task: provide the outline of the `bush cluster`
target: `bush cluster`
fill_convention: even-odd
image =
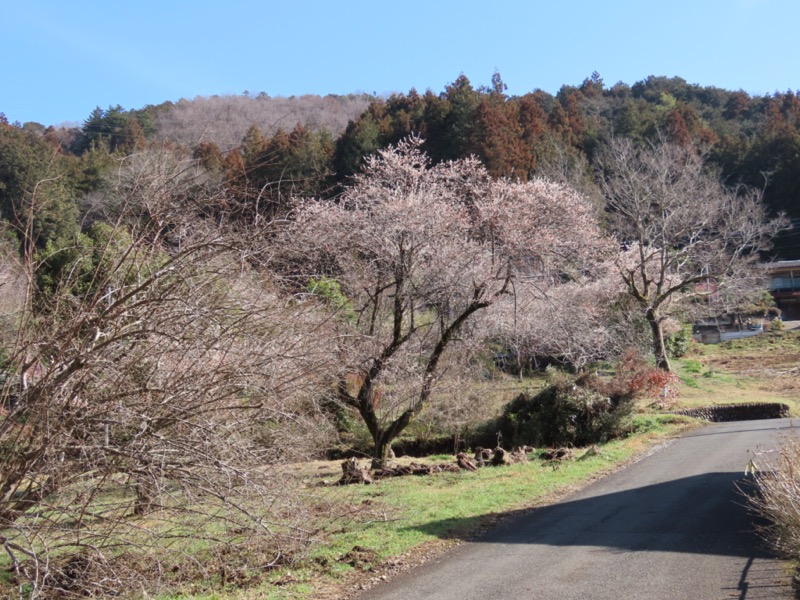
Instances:
[[[507,404],[499,418],[488,425],[486,438],[491,431],[500,434],[506,445],[561,446],[583,446],[606,441],[630,432],[630,420],[636,399],[657,396],[670,398],[675,395],[677,378],[673,374],[654,367],[633,350],[623,355],[611,379],[603,379],[594,374],[571,375],[560,371],[550,370],[548,385],[536,394],[522,393]]]
[[[619,436],[624,429],[633,407],[633,394],[618,394],[610,395],[606,386],[593,375],[586,375],[577,377],[561,373],[551,375],[548,386],[533,395],[524,393],[519,395],[506,406],[497,424],[497,429],[502,435],[505,442],[514,445],[553,446],[583,446],[604,441]]]

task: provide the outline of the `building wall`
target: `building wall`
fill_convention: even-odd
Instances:
[[[693,334],[693,338],[699,342],[708,344],[715,343],[755,336],[763,333],[764,329],[762,328],[758,330],[733,331],[729,332],[711,331]]]

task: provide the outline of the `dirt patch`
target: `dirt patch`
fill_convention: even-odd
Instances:
[[[773,372],[784,372],[797,373],[800,362],[800,354],[781,354],[774,355],[768,354],[756,355],[734,356],[722,358],[715,360],[710,364],[717,364],[733,372],[743,374],[763,374],[768,375]]]
[[[348,552],[338,559],[338,562],[348,564],[358,570],[364,571],[370,569],[370,565],[375,562],[377,558],[377,554],[372,550],[356,545]]]

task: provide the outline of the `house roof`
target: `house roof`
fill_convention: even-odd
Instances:
[[[798,260],[790,260],[776,261],[771,263],[767,263],[765,266],[768,271],[776,271],[785,269],[800,268],[800,259]]]

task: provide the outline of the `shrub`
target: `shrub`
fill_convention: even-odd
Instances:
[[[674,399],[677,394],[677,385],[680,379],[674,374],[652,366],[636,350],[630,350],[624,353],[617,366],[614,377],[608,382],[601,384],[603,391],[613,399],[626,399],[633,400],[641,398],[653,398],[658,397],[662,403]]]
[[[592,375],[576,377],[560,373],[551,376],[549,385],[536,394],[520,394],[506,406],[498,424],[498,428],[505,441],[514,445],[553,446],[582,446],[605,441],[621,434],[626,420],[632,411],[632,398],[620,396],[613,398],[602,391],[600,382]]]
[[[780,331],[784,330],[785,326],[783,322],[780,317],[778,317],[769,322],[769,331]]]
[[[670,357],[675,358],[680,358],[686,355],[689,349],[689,346],[692,341],[692,329],[691,325],[684,325],[676,332],[669,336],[665,340],[665,346]]]
[[[336,310],[341,312],[347,320],[354,321],[356,317],[352,304],[345,294],[341,291],[341,286],[337,280],[323,276],[322,275],[320,278],[310,278],[307,287],[307,291],[324,299]]]

